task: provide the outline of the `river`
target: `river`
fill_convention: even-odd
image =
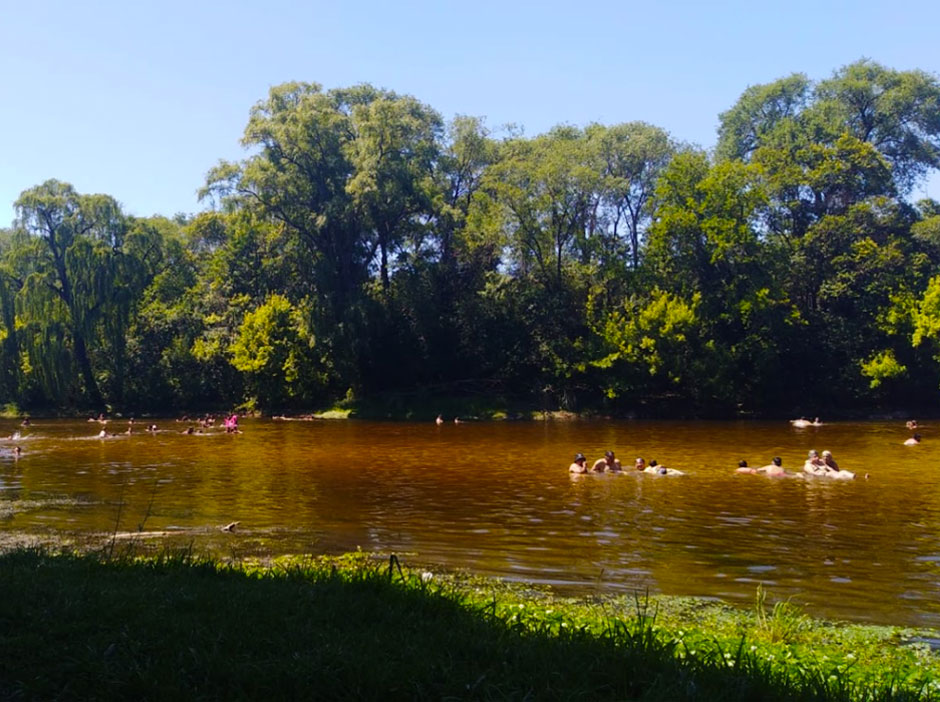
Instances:
[[[242,420],[242,434],[180,434],[186,424],[154,419],[161,431],[150,435],[139,422],[131,434],[97,439],[98,423],[41,419],[22,429],[12,420],[0,421],[0,435],[22,434],[5,442],[0,463],[0,536],[76,537],[114,532],[169,533],[165,540],[224,555],[332,553],[357,549],[397,552],[402,560],[551,585],[566,593],[599,594],[633,591],[711,597],[742,605],[752,603],[759,582],[774,600],[791,597],[815,615],[887,624],[940,626],[940,431],[922,424],[923,444],[903,446],[909,433],[902,422],[836,422],[798,430],[785,422],[589,421],[427,423]],[[784,467],[797,472],[810,448],[831,450],[842,467],[860,474],[856,481],[778,479],[734,473],[740,458],[758,467],[781,455]],[[615,450],[627,469],[623,475],[570,476],[566,470],[575,452],[584,452],[591,462],[609,448]],[[687,472],[685,477],[662,477],[629,471],[636,455]],[[113,420],[107,430],[124,432],[127,421]],[[221,532],[221,525],[239,521],[233,532]],[[14,443],[24,450],[18,459],[9,452]]]

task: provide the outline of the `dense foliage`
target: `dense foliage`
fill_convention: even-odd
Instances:
[[[940,202],[911,202],[912,189],[940,164],[940,80],[920,71],[896,71],[863,59],[815,84],[802,74],[749,88],[721,118],[715,154],[677,143],[662,129],[643,123],[557,127],[544,135],[493,134],[480,119],[459,116],[449,123],[416,99],[366,85],[330,90],[306,82],[277,85],[252,110],[243,141],[250,156],[240,163],[221,163],[210,172],[202,194],[212,208],[195,216],[131,218],[107,195],[83,195],[53,179],[24,192],[16,203],[17,218],[0,242],[0,400],[23,407],[146,409],[251,404],[266,410],[326,406],[338,401],[411,395],[484,396],[494,405],[632,412],[764,413],[931,403],[940,383]]]

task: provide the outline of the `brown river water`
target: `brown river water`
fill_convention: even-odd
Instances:
[[[138,531],[142,540],[162,531],[161,541],[227,556],[333,553],[357,549],[398,553],[404,563],[432,564],[554,586],[566,594],[644,592],[711,597],[748,606],[761,582],[773,600],[791,597],[814,615],[881,623],[940,626],[940,421],[922,426],[923,444],[909,448],[901,444],[910,435],[902,422],[831,423],[799,430],[784,422],[668,422],[624,421],[416,423],[242,420],[242,434],[180,435],[183,424],[157,419],[159,431],[98,439],[98,423],[38,419],[26,429],[7,419],[0,423],[0,435],[20,430],[21,438],[0,443],[0,539],[69,538]],[[809,448],[830,449],[842,467],[860,474],[856,481],[780,478],[734,474],[739,458],[759,467],[778,454],[787,469],[799,471]],[[583,451],[591,462],[611,447],[627,468],[623,475],[569,476],[567,469],[575,452]],[[684,477],[655,476],[628,471],[637,455],[686,472]],[[220,525],[240,521],[233,533],[222,533]],[[109,430],[122,432],[127,423],[112,420]],[[9,452],[14,442],[24,450],[17,460]]]

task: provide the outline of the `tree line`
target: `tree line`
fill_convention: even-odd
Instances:
[[[252,108],[242,142],[250,155],[239,163],[219,162],[199,194],[210,207],[195,215],[132,217],[110,196],[82,194],[53,179],[21,193],[13,226],[0,235],[0,401],[26,408],[118,408],[131,411],[246,405],[269,411],[327,406],[338,401],[421,393],[432,396],[484,396],[496,404],[624,412],[727,414],[931,404],[940,386],[940,202],[910,197],[926,175],[940,166],[940,81],[924,71],[897,71],[863,59],[816,83],[801,73],[747,89],[721,117],[714,152],[678,142],[662,129],[642,122],[561,126],[535,137],[490,129],[481,118],[459,116],[448,122],[418,99],[367,85],[328,90],[314,83],[282,83]]]

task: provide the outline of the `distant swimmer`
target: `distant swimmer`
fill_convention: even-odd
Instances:
[[[31,424],[29,417],[24,417],[21,423],[22,428],[23,427],[29,427]]]
[[[791,425],[797,428],[804,428],[812,426],[822,426],[822,422],[820,420],[817,416],[812,422],[803,417],[800,418],[790,421]]]
[[[794,474],[787,471],[782,467],[782,460],[778,455],[772,459],[770,464],[757,468],[749,468],[746,466],[739,466],[737,472],[759,475],[764,475],[770,477],[795,477],[799,474]]]
[[[855,473],[845,470],[841,470],[829,451],[823,451],[822,457],[814,450],[809,450],[807,461],[804,464],[804,472],[809,475],[839,480],[851,480],[856,478]]]
[[[907,420],[906,425],[907,429],[911,431],[915,431],[918,427],[918,424],[916,420]]]
[[[786,471],[782,466],[782,460],[779,456],[775,456],[772,460],[770,464],[757,469],[756,473],[774,477],[792,476],[793,474]]]
[[[832,470],[828,467],[815,449],[811,449],[808,453],[803,469],[805,473],[816,476],[824,476]]]
[[[656,460],[652,460],[648,466],[642,457],[638,457],[635,461],[635,470],[646,473],[651,474],[675,476],[681,476],[686,474],[684,472],[677,470],[668,468],[664,466],[660,466]]]
[[[569,467],[569,473],[578,474],[583,474],[588,472],[588,468],[586,466],[586,457],[581,453],[577,453],[574,458],[574,460]]]
[[[921,443],[921,436],[919,433],[915,433],[912,437],[904,441],[904,445],[909,446],[917,445]]]
[[[610,450],[605,452],[605,456],[599,459],[593,464],[592,471],[595,472],[622,472],[621,462],[615,458],[614,452]]]
[[[742,458],[738,463],[738,466],[735,472],[739,473],[750,474],[754,474],[757,469],[748,466],[748,462]]]
[[[438,414],[435,420],[435,423],[439,426],[443,424],[444,422],[442,415]]]

